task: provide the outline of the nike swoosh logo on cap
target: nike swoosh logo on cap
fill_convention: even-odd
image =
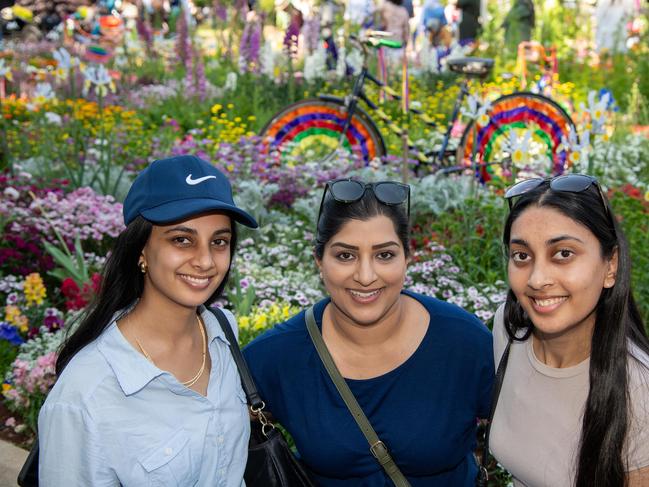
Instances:
[[[216,176],[212,175],[207,176],[196,179],[192,179],[192,175],[190,174],[189,174],[186,179],[186,183],[189,185],[195,185],[200,184],[200,183],[212,178],[216,179]]]

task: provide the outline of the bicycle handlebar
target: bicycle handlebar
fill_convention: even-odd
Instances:
[[[349,36],[350,40],[354,41],[365,47],[375,47],[400,48],[404,46],[403,42],[389,38],[393,33],[382,31],[368,31],[360,36],[352,35]]]

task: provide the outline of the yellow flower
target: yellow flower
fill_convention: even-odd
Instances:
[[[250,326],[250,318],[247,316],[243,316],[238,319],[238,324],[240,329],[248,329]]]
[[[20,309],[14,305],[6,305],[5,308],[5,321],[11,324],[17,325],[18,320],[21,315]]]
[[[42,304],[46,296],[46,291],[41,276],[37,273],[31,273],[25,278],[24,285],[24,292],[28,307],[35,304],[38,305]]]
[[[282,319],[288,319],[291,313],[291,309],[290,305],[285,305],[282,309]],[[648,191],[647,196],[649,196],[649,192]]]
[[[512,155],[512,160],[515,164],[519,164],[523,161],[524,157],[524,152],[520,149],[516,149]]]
[[[649,201],[649,190],[645,193],[644,197],[645,201]]]
[[[216,105],[212,106],[211,111],[214,115],[215,114],[222,109],[222,105],[218,104],[214,104]]]
[[[6,392],[12,389],[12,388],[11,384],[5,383],[3,383],[2,386],[2,391],[5,392]]]
[[[268,322],[266,314],[262,314],[260,315],[259,315],[254,318],[253,329],[256,330],[260,330],[266,328]]]
[[[271,318],[275,319],[278,317],[279,311],[279,307],[276,305],[278,304],[273,303],[269,309],[268,311],[271,317]]]
[[[23,315],[21,315],[18,320],[17,324],[16,325],[22,333],[26,333],[28,331],[29,327],[28,328],[29,323],[28,318]]]

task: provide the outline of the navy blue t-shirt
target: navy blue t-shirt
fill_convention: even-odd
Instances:
[[[488,417],[494,372],[491,333],[476,317],[456,306],[433,298],[409,292],[403,292],[424,305],[430,315],[428,330],[416,351],[401,365],[386,374],[366,380],[345,379],[379,437],[388,447],[396,463],[413,486],[474,486],[478,467],[473,455],[476,433],[476,419]],[[303,311],[257,338],[245,348],[244,354],[268,410],[292,434],[300,455],[317,485],[328,487],[381,487],[393,485],[369,450],[368,444],[331,381],[308,335]],[[320,328],[324,309],[330,300],[325,298],[314,306],[315,320]]]

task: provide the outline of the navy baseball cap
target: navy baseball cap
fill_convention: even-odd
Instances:
[[[124,223],[128,226],[138,215],[155,224],[166,224],[210,211],[223,211],[239,223],[252,228],[258,228],[256,220],[248,213],[236,206],[233,199],[231,186],[226,176],[211,164],[193,155],[184,155],[154,161],[137,176],[128,193],[123,206]]]

